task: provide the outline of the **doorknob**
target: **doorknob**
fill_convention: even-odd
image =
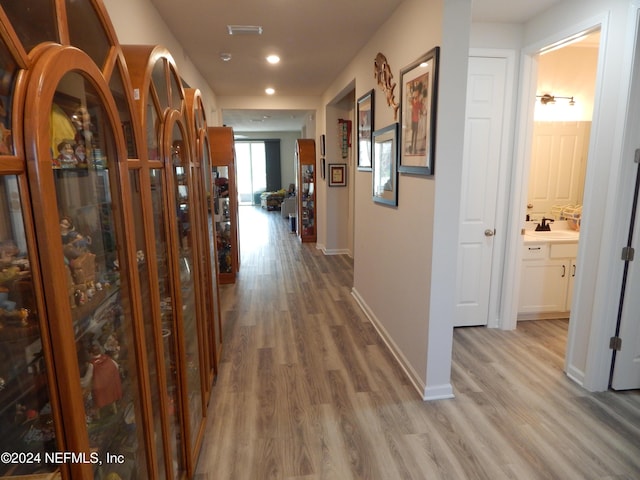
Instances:
[[[488,237],[494,236],[496,232],[495,229],[487,229],[484,231],[484,235]]]

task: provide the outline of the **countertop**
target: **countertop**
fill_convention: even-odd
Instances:
[[[579,241],[580,232],[568,229],[564,229],[552,230],[550,231],[545,231],[525,230],[525,234],[523,236],[523,241],[525,244],[538,243],[575,243]]]

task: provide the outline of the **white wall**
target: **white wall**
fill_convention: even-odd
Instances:
[[[426,399],[451,396],[450,377],[454,281],[456,254],[453,238],[457,238],[457,213],[459,204],[462,155],[461,133],[464,128],[464,109],[470,12],[470,2],[466,0],[430,2],[406,0],[364,47],[325,94],[325,103],[329,103],[352,79],[356,78],[356,98],[375,88],[375,130],[394,123],[393,111],[386,103],[384,94],[376,84],[373,74],[373,60],[378,52],[383,53],[389,62],[395,81],[399,80],[401,69],[437,45],[441,46],[438,128],[436,144],[435,177],[401,175],[398,182],[399,204],[397,208],[374,204],[371,197],[371,172],[355,172],[354,294],[394,351],[418,389]],[[395,91],[398,102],[398,86]]]
[[[155,45],[162,45],[170,51],[177,68],[178,72],[191,88],[198,88],[202,95],[207,123],[210,126],[222,125],[221,119],[216,102],[216,96],[208,84],[184,53],[181,45],[175,38],[155,8],[149,0],[103,0],[120,44]]]
[[[538,77],[537,94],[541,95],[547,93],[556,96],[574,97],[575,105],[571,106],[566,99],[558,99],[556,103],[544,105],[539,101],[535,103],[534,117],[536,121],[583,121],[590,122],[593,115],[593,107],[598,56],[598,48],[573,46],[568,47],[553,51],[539,57],[538,64]]]

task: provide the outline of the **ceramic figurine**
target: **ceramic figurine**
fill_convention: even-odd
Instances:
[[[83,388],[87,388],[91,387],[91,393],[94,407],[96,410],[96,414],[99,418],[99,410],[103,407],[111,405],[115,414],[117,410],[116,402],[122,398],[123,393],[119,369],[119,367],[115,360],[103,352],[99,344],[92,344],[90,351],[90,357],[85,375],[81,380],[81,384]]]
[[[75,155],[73,141],[65,139],[59,144],[57,148],[59,153],[55,161],[55,165],[64,168],[72,168],[78,166],[78,160]]]

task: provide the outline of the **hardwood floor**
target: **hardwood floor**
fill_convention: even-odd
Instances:
[[[459,479],[640,479],[640,392],[589,394],[562,373],[567,327],[567,320],[522,321],[515,332],[473,327],[454,330],[452,381],[456,398],[423,403],[351,296],[353,262],[346,256],[325,256],[311,244],[300,244],[278,213],[243,207],[240,214],[242,251],[241,268],[236,285],[224,286],[221,291],[224,323],[224,347],[219,376],[210,403],[207,431],[196,474],[198,480],[328,479],[332,480]]]

